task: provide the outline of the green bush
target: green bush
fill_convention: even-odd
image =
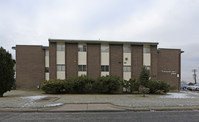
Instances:
[[[15,63],[12,59],[12,58],[11,54],[2,47],[0,47],[0,97],[3,97],[3,94],[6,92],[11,90],[14,84],[14,63]]]
[[[144,98],[146,93],[147,94],[148,94],[150,90],[150,89],[143,86],[140,86],[139,89],[139,93],[142,93],[143,95]]]
[[[141,72],[139,76],[140,85],[147,87],[146,86],[149,81],[150,73],[146,68],[147,67],[143,67]]]
[[[118,90],[119,90],[121,83],[121,81],[119,77],[117,76],[104,76],[97,78],[97,79],[95,83],[95,87],[94,87],[96,91],[96,92],[101,93],[112,93]]]
[[[130,87],[131,85],[129,81],[128,80],[124,80],[122,83],[123,88],[124,88],[126,93],[130,92]]]
[[[66,81],[64,80],[56,79],[52,79],[54,80],[48,80],[44,82],[43,83],[41,89],[46,93],[52,94],[56,94],[65,93],[65,90],[64,85]]]
[[[140,82],[138,80],[134,79],[130,79],[129,81],[130,85],[130,92],[132,93],[134,91],[139,91]]]
[[[149,80],[148,85],[147,83],[147,87],[150,89],[150,93],[165,93],[169,92],[170,88],[170,85],[169,84],[162,81],[156,80]]]
[[[67,80],[65,87],[67,89],[69,89],[69,87],[72,88],[70,89],[72,93],[91,93],[93,89],[93,85],[95,81],[95,80],[92,79],[84,75],[81,76],[72,78],[71,78]]]

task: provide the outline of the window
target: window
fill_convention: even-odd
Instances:
[[[88,47],[84,44],[79,44],[78,47],[78,51],[81,52],[86,52],[87,48]]]
[[[131,46],[129,45],[124,45],[123,48],[123,53],[131,53]]]
[[[65,64],[57,64],[57,71],[65,71]]]
[[[48,73],[49,71],[49,67],[45,67],[45,72]]]
[[[63,43],[64,44],[58,43],[57,44],[57,51],[64,51],[65,49],[65,44]]]
[[[104,72],[109,72],[109,66],[107,65],[102,65],[101,67],[101,71]]]
[[[109,52],[109,45],[101,45],[101,52]]]
[[[123,72],[131,72],[131,66],[124,66],[123,68]]]
[[[49,50],[45,50],[45,56],[49,56]]]
[[[86,65],[78,65],[78,71],[86,71],[87,69]]]
[[[150,49],[150,45],[146,45],[142,48],[144,48],[144,53],[150,53],[151,52]]]
[[[151,69],[151,66],[144,66],[147,71],[148,69],[149,73]]]

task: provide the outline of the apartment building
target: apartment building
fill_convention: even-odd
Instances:
[[[154,79],[162,80],[169,83],[171,86],[171,90],[180,90],[181,66],[181,55],[182,51],[179,49],[157,49],[158,42],[135,42],[113,41],[91,40],[82,40],[60,39],[49,39],[49,47],[38,45],[17,45],[14,47],[16,51],[16,85],[17,89],[35,89],[39,88],[43,81],[51,79],[65,79],[76,76],[86,75],[93,78],[96,78],[100,76],[113,75],[119,76],[122,79],[127,80],[131,78],[138,78],[142,68],[144,65],[150,72],[151,78]]]

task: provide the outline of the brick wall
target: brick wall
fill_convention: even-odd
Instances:
[[[180,70],[181,71],[180,67],[181,67],[180,65],[181,61],[181,50],[175,49],[160,49],[158,52],[158,79],[161,80],[165,81],[169,83],[171,87],[171,90],[179,90],[180,88],[180,80],[181,74]]]
[[[100,57],[101,53],[100,44],[87,44],[87,75],[92,78],[98,78],[100,76],[101,72],[101,57],[100,59],[101,55]]]
[[[132,51],[132,78],[136,78],[136,80],[139,76],[143,66],[143,46],[141,45],[133,45],[131,46],[132,50],[131,53]]]
[[[110,45],[110,75],[117,76],[119,76],[122,80],[123,76],[123,45],[118,45],[114,44],[116,45]]]
[[[157,45],[151,45],[151,74],[150,74],[152,79],[157,79],[157,68],[158,70],[157,65],[158,67],[157,62],[158,64],[157,60],[158,62],[157,57],[158,59],[157,54]]]
[[[16,48],[16,88],[19,89],[37,89],[37,85],[41,85],[41,84],[45,79],[45,66],[44,51],[41,46],[29,46],[17,45]]]
[[[66,78],[75,77],[73,76],[78,76],[78,44],[76,43],[68,43],[66,44],[65,53],[65,57],[66,57],[65,61],[66,67]]]
[[[56,71],[56,42],[49,42],[49,67],[50,79],[55,79],[57,74]]]

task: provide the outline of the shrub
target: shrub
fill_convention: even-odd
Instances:
[[[132,93],[134,91],[139,91],[140,82],[138,80],[134,79],[130,79],[129,81],[130,85],[130,92]]]
[[[119,90],[121,82],[120,78],[117,76],[104,76],[97,78],[97,79],[95,83],[95,88],[96,92],[101,93],[112,93],[118,90]]]
[[[149,93],[149,91],[150,89],[143,86],[140,86],[139,88],[139,92],[143,94],[143,97],[145,97],[145,94]]]
[[[41,87],[44,92],[47,93],[52,94],[56,94],[65,93],[64,83],[67,82],[65,80],[55,79],[51,80],[48,80],[44,82],[43,81],[42,87]]]
[[[147,71],[146,67],[143,67],[139,77],[140,85],[145,86],[145,88],[149,80],[150,74],[148,70]]]
[[[3,47],[0,47],[0,97],[3,97],[3,94],[6,92],[11,90],[13,85],[14,85],[14,68],[13,70],[14,64],[14,60],[13,62],[12,57],[10,53],[6,51]]]
[[[91,93],[93,90],[93,85],[95,81],[95,80],[92,79],[84,75],[81,76],[68,79],[65,85],[65,88],[71,90],[73,94],[74,93]]]
[[[130,87],[131,85],[129,81],[128,80],[124,80],[122,83],[123,88],[124,88],[126,93],[130,92]]]
[[[149,80],[149,81],[147,85],[148,88],[150,88],[150,93],[165,93],[169,92],[170,88],[170,85],[169,84],[162,81],[156,80]]]

